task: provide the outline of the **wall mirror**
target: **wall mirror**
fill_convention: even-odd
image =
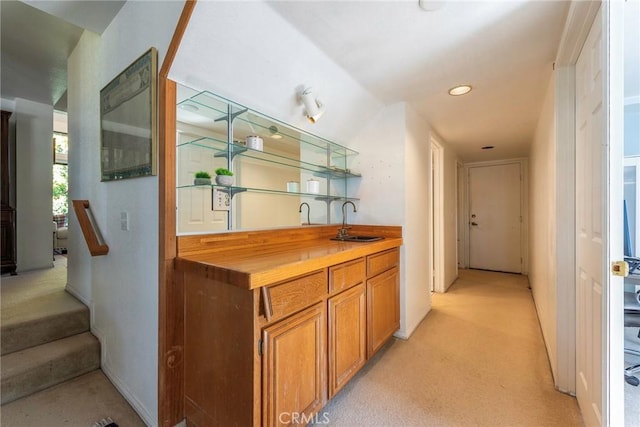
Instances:
[[[176,107],[177,127],[177,177],[177,235],[298,226],[310,224],[326,224],[342,220],[334,214],[345,200],[357,200],[349,195],[347,181],[361,177],[350,169],[350,162],[357,153],[345,147],[282,122],[215,94],[178,85],[178,102]],[[232,182],[217,185],[214,171],[223,167],[233,172]],[[211,178],[211,183],[196,179],[198,172],[206,172]]]

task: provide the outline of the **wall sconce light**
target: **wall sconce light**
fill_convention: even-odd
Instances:
[[[311,123],[316,123],[325,111],[325,107],[314,95],[311,87],[306,87],[299,96],[305,108],[305,114]]]

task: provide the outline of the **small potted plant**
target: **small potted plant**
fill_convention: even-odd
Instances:
[[[231,186],[233,183],[233,177],[232,179],[233,174],[234,173],[229,170],[224,168],[219,168],[215,170],[216,176],[215,180],[218,185]]]
[[[211,176],[208,172],[204,171],[199,171],[195,173],[194,185],[211,185]]]

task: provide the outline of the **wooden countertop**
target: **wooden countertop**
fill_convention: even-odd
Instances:
[[[335,226],[321,226],[248,233],[225,233],[221,235],[195,236],[183,236],[184,242],[178,242],[179,253],[176,259],[176,270],[186,272],[192,272],[213,279],[248,289],[253,289],[286,280],[327,267],[389,249],[402,246],[401,227],[363,226],[354,226],[350,234],[355,235],[375,235],[386,236],[383,240],[372,242],[348,242],[329,240],[335,233]],[[286,242],[281,241],[284,234]],[[186,249],[180,251],[181,246]]]

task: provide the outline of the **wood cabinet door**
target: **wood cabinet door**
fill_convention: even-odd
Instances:
[[[314,414],[320,410],[326,402],[326,325],[324,303],[319,303],[292,316],[265,328],[263,332],[263,403],[262,426],[276,426],[298,424],[302,420],[311,420]]]
[[[366,307],[365,288],[364,283],[360,284],[329,299],[328,306],[328,341],[329,393],[329,399],[334,396],[366,362]]]
[[[369,359],[387,341],[400,326],[399,305],[399,272],[397,266],[372,278],[367,281],[367,325],[368,333],[367,356]]]

